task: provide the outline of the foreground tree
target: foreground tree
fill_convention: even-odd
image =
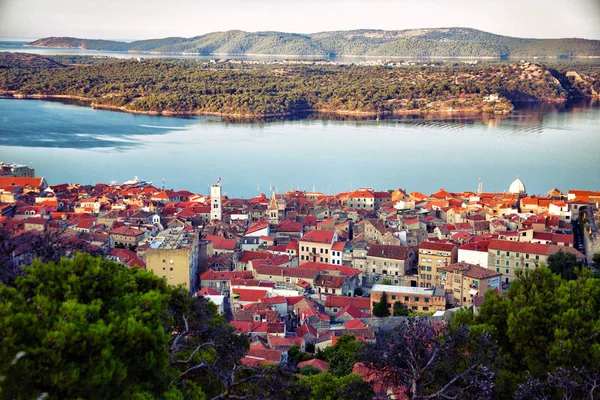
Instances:
[[[160,396],[167,391],[171,379],[168,348],[169,336],[163,326],[170,295],[165,281],[154,276],[151,272],[127,269],[117,263],[80,254],[73,260],[62,259],[57,263],[42,264],[39,260],[25,270],[26,275],[16,278],[15,287],[0,286],[0,357],[1,397],[6,398],[36,398],[44,393],[53,398],[132,398],[136,395]]]
[[[554,273],[560,276],[566,280],[573,280],[577,278],[576,271],[576,267],[581,267],[581,263],[579,263],[575,255],[571,253],[565,253],[560,251],[556,253],[551,255],[547,258],[548,268]]]
[[[337,340],[336,345],[326,348],[320,355],[316,356],[323,359],[329,363],[329,370],[335,377],[341,377],[350,374],[356,362],[358,362],[360,354],[364,348],[364,344],[360,341],[356,339],[354,335],[342,334]]]
[[[487,293],[479,314],[469,324],[473,332],[485,331],[490,332],[499,344],[502,355],[502,367],[498,374],[496,397],[503,399],[513,399],[518,386],[534,381],[545,382],[552,373],[562,377],[561,368],[576,377],[578,371],[597,371],[596,366],[600,364],[600,280],[596,278],[587,270],[578,270],[577,280],[566,281],[543,266],[535,269],[519,272],[517,280],[512,283],[508,293],[501,295],[491,292]]]
[[[387,293],[383,291],[381,298],[379,302],[373,306],[373,315],[377,317],[386,317],[390,316],[390,312],[388,307],[389,303],[388,302]]]
[[[363,358],[365,366],[373,371],[377,371],[377,382],[388,388],[402,390],[409,399],[465,398],[474,399],[489,399],[493,392],[495,374],[493,368],[497,353],[497,348],[490,336],[486,334],[481,336],[476,344],[469,339],[468,330],[465,326],[455,329],[446,330],[442,323],[419,317],[410,318],[394,329],[386,333],[378,334],[376,343],[367,345]]]
[[[202,298],[193,298],[181,287],[173,288],[150,272],[132,269],[111,261],[80,254],[71,259],[63,259],[56,263],[36,262],[14,281],[14,287],[0,286],[0,399],[29,399],[43,396],[53,399],[185,399],[269,399],[308,398],[308,389],[298,384],[293,369],[283,365],[252,368],[239,363],[246,351],[249,343],[244,336],[238,336],[217,312],[215,305]]]
[[[303,378],[299,384],[310,390],[310,400],[344,400],[348,399],[361,400],[369,400],[373,398],[373,392],[370,386],[364,381],[360,375],[356,374],[351,374],[341,377],[337,377],[328,372],[323,372]]]

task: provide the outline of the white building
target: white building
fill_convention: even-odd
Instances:
[[[488,251],[489,241],[481,241],[479,242],[475,242],[467,243],[463,245],[458,248],[458,262],[465,262],[471,264],[478,265],[484,268],[488,268]]]
[[[211,220],[222,220],[222,200],[221,187],[220,183],[218,183],[211,186]],[[220,177],[218,181],[220,182]]]

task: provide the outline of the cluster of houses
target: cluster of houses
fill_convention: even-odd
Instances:
[[[146,184],[96,185],[64,184],[49,186],[43,178],[0,176],[0,224],[4,250],[3,261],[18,265],[27,264],[37,257],[35,240],[60,241],[66,252],[83,251],[108,257],[129,266],[148,269],[171,284],[183,286],[215,303],[238,333],[251,336],[250,352],[242,361],[250,366],[284,361],[291,345],[312,351],[332,345],[345,332],[365,341],[372,340],[376,331],[400,319],[372,317],[373,308],[386,292],[391,313],[398,308],[442,318],[449,308],[479,306],[487,289],[504,290],[517,278],[516,271],[546,263],[549,256],[561,252],[573,254],[578,260],[585,260],[581,240],[596,240],[591,233],[579,239],[573,227],[583,211],[589,220],[597,220],[598,216],[588,214],[600,200],[600,192],[572,190],[565,194],[554,188],[545,196],[527,195],[525,185],[517,178],[506,193],[441,191],[428,195],[399,189],[385,192],[367,188],[332,195],[300,191],[243,199],[223,197],[221,183],[213,185],[208,195],[157,188]],[[323,361],[306,362],[318,369],[328,368]]]

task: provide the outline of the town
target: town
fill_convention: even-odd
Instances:
[[[43,177],[36,177],[34,168],[0,162],[0,257],[6,273],[32,263],[35,258],[47,257],[46,262],[81,251],[106,257],[131,267],[149,270],[172,285],[182,285],[192,293],[212,301],[237,333],[249,335],[252,344],[242,363],[252,366],[283,362],[290,347],[297,346],[303,351],[314,352],[335,344],[340,335],[350,334],[363,341],[373,340],[375,328],[399,323],[407,315],[420,315],[443,321],[455,311],[465,307],[477,310],[488,290],[505,291],[517,277],[517,271],[548,263],[549,258],[561,252],[592,268],[594,255],[600,252],[600,241],[596,225],[600,195],[599,191],[569,190],[566,194],[555,188],[544,195],[528,194],[524,183],[517,177],[503,193],[484,193],[481,181],[477,191],[449,192],[443,189],[430,195],[398,189],[384,192],[366,188],[334,195],[302,191],[264,194],[250,199],[226,198],[220,177],[205,195],[159,188],[137,178],[124,184],[61,184],[49,186]],[[315,358],[302,363],[326,371],[327,362]]]

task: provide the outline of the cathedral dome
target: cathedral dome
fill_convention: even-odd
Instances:
[[[524,184],[520,179],[518,175],[516,180],[512,182],[509,188],[509,193],[514,194],[524,194],[526,193],[526,189]]]

